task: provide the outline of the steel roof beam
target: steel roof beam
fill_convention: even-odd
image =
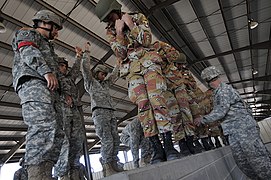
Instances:
[[[157,4],[154,6],[153,6],[149,9],[147,14],[145,15],[148,16],[153,15],[154,12],[158,10],[160,10],[169,6],[181,0],[167,0],[162,2],[161,2]]]
[[[216,58],[222,56],[224,56],[238,52],[239,52],[251,49],[270,49],[271,47],[271,40],[267,40],[269,41],[266,41],[254,44],[239,48],[228,51],[213,55],[197,60],[195,60],[195,62],[193,64],[199,63],[205,61]]]
[[[228,84],[232,84],[241,83],[249,81],[271,81],[271,75],[269,75],[265,76],[256,77],[253,79],[254,78],[240,80],[238,81],[233,81],[228,83]]]

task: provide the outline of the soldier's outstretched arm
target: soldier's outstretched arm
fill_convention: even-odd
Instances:
[[[109,76],[108,75],[106,79],[108,79],[109,80],[111,84],[117,81],[119,77],[119,69],[121,61],[121,58],[117,58],[116,64],[111,74]]]
[[[81,63],[82,59],[83,52],[82,48],[81,48],[77,46],[75,48],[76,53],[75,60],[75,61],[70,71],[69,70],[69,74],[72,80],[75,81],[79,74],[80,70]]]
[[[91,91],[90,90],[91,83],[93,82],[93,78],[90,66],[91,66],[90,60],[91,62],[90,53],[90,43],[86,43],[85,48],[85,52],[83,53],[82,62],[82,73],[84,80],[84,85],[87,92]]]

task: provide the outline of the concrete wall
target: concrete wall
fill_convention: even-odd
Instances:
[[[218,149],[209,151],[177,160],[162,163],[155,165],[150,165],[146,167],[128,171],[120,173],[104,178],[106,180],[169,180],[245,180],[246,176],[242,173],[236,165],[231,153],[230,147],[224,147]]]

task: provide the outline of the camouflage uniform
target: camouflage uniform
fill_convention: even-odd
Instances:
[[[13,85],[21,100],[22,108],[22,114],[25,122],[28,126],[28,131],[26,137],[26,144],[25,165],[38,165],[44,162],[51,162],[56,163],[59,155],[64,134],[62,128],[61,105],[58,91],[52,91],[47,88],[47,83],[44,77],[45,74],[52,73],[58,76],[58,60],[56,57],[52,44],[43,36],[37,31],[33,29],[23,28],[17,31],[13,40],[12,45],[15,54],[12,72],[13,72]]]
[[[100,149],[103,160],[104,163],[108,163],[114,161],[119,161],[117,156],[119,149],[119,144],[120,142],[117,130],[117,120],[114,114],[115,108],[114,110],[112,99],[109,93],[109,89],[111,84],[112,84],[117,80],[119,72],[118,66],[115,67],[111,75],[107,76],[103,82],[99,81],[92,76],[90,67],[90,57],[89,52],[85,52],[83,56],[82,66],[83,68],[84,85],[86,90],[89,94],[91,98],[92,119],[94,123],[97,136],[100,138],[101,142],[101,149]]]
[[[28,180],[27,170],[23,167],[22,167],[14,173],[14,175],[13,180]]]
[[[171,117],[174,122],[174,135],[175,141],[179,141],[187,136],[191,136],[194,135],[194,127],[192,115],[190,110],[189,101],[190,97],[189,97],[186,89],[187,87],[186,83],[188,82],[186,78],[178,68],[174,66],[173,62],[177,60],[182,55],[175,48],[168,44],[164,42],[160,41],[156,41],[153,46],[156,50],[163,60],[162,67],[162,72],[166,78],[167,86],[167,91],[165,94],[170,113]],[[181,118],[176,123],[176,117],[179,112]]]
[[[164,133],[172,130],[171,117],[170,119],[169,113],[163,93],[167,88],[166,81],[162,74],[160,63],[163,63],[161,58],[155,50],[150,49],[152,37],[147,18],[142,13],[131,14],[133,22],[137,25],[131,30],[124,29],[124,38],[116,37],[116,31],[114,27],[109,25],[107,28],[107,35],[112,49],[117,57],[122,59],[122,64],[120,70],[120,75],[124,77],[128,80],[128,92],[130,100],[138,105],[138,117],[142,124],[145,137],[150,137],[158,134],[159,133]]]
[[[83,121],[81,117],[80,113],[78,109],[79,103],[78,90],[76,86],[75,82],[80,72],[81,57],[77,57],[73,66],[65,76],[65,78],[61,80],[65,83],[60,84],[67,87],[63,87],[64,91],[61,96],[62,103],[63,117],[63,127],[65,134],[65,139],[62,147],[60,156],[57,163],[55,167],[55,171],[57,176],[63,176],[68,173],[69,169],[79,169],[80,165],[79,160],[83,149]],[[66,94],[72,97],[72,106],[70,107],[66,106],[65,98]]]
[[[142,159],[147,158],[152,154],[152,150],[151,149],[149,140],[146,138],[144,136],[143,130],[140,122],[138,118],[135,118],[128,124],[126,126],[123,130],[121,135],[120,138],[121,143],[122,143],[130,147],[132,153],[134,165],[137,169],[139,166],[139,148],[141,148],[141,157]]]
[[[248,106],[242,99],[238,92],[231,87],[231,86],[224,83],[220,83],[219,87],[214,90],[214,108],[210,114],[203,116],[202,123],[210,123],[219,120],[223,119],[222,126],[225,135],[229,135],[229,140],[234,158],[236,162],[239,167],[249,178],[254,179],[266,179],[266,180],[271,178],[271,164],[270,155],[267,150],[260,137],[259,128],[257,124],[252,115],[251,110]]]

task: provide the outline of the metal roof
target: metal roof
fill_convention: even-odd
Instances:
[[[238,90],[242,96],[253,108],[255,119],[259,121],[270,116],[271,68],[270,58],[271,36],[270,22],[271,18],[271,0],[164,0],[120,0],[125,12],[138,11],[144,13],[149,19],[154,38],[170,43],[177,49],[185,53],[188,58],[189,65],[201,88],[206,89],[200,77],[201,70],[210,65],[214,65],[221,70],[223,80]],[[7,163],[18,161],[25,151],[24,142],[27,129],[22,120],[20,100],[14,91],[12,85],[12,76],[11,71],[13,60],[13,53],[10,45],[14,34],[19,28],[32,25],[31,19],[36,11],[43,9],[49,9],[64,19],[64,29],[60,32],[55,47],[57,55],[66,57],[69,61],[70,65],[74,62],[73,58],[75,54],[74,46],[82,46],[87,41],[91,42],[91,54],[94,60],[93,67],[99,63],[105,63],[108,67],[113,68],[115,61],[115,57],[106,39],[105,30],[106,24],[100,22],[94,12],[98,0],[1,0],[0,4],[1,12],[7,32],[0,35],[0,138],[0,162]],[[110,90],[112,96],[115,102],[116,114],[119,120],[119,133],[131,118],[137,114],[137,107],[130,102],[127,93],[127,84],[125,80],[119,79]],[[91,153],[97,153],[100,147],[98,137],[96,136],[89,106],[90,98],[84,90],[82,80],[78,78],[77,84],[82,96],[84,116],[89,148]],[[259,26],[254,29],[250,28],[249,20],[257,21]]]

